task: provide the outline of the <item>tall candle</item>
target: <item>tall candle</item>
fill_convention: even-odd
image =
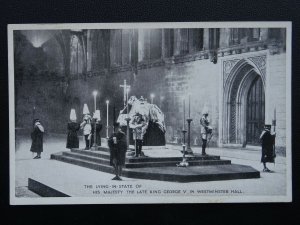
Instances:
[[[183,128],[185,131],[185,99],[183,99]]]
[[[189,93],[189,118],[191,118],[190,113],[190,99],[191,95]]]
[[[276,106],[274,109],[274,120],[276,120]]]
[[[107,125],[108,127],[109,115],[109,113],[108,115],[109,111],[109,102],[107,100]]]
[[[107,133],[107,138],[108,136],[108,125],[109,121],[108,123],[109,119],[109,113],[108,115],[109,111],[109,101],[108,100],[106,101],[107,107],[107,131],[106,129]]]

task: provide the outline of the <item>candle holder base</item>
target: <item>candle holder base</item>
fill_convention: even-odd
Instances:
[[[177,163],[177,167],[188,167],[189,165],[189,164],[186,159],[187,158],[183,158],[183,159],[178,165]]]
[[[97,151],[98,150],[98,146],[97,145],[93,145],[91,148],[92,151]]]
[[[189,165],[189,163],[188,163],[186,158],[185,155],[186,150],[185,149],[186,146],[183,144],[183,149],[182,153],[183,151],[183,156],[182,160],[178,165],[177,163],[177,167],[188,167]]]
[[[192,118],[188,118],[187,120],[188,124],[188,135],[187,140],[188,138],[187,143],[187,150],[186,148],[187,153],[186,154],[190,155],[194,155],[190,145],[191,133],[190,128],[191,126],[191,122],[194,120]]]

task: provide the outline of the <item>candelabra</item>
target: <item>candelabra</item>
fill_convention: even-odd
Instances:
[[[191,128],[190,130],[191,122],[194,121],[190,118],[187,119],[188,125],[188,131],[187,135],[188,133],[187,140],[187,150],[186,148],[187,154],[189,154],[193,155],[193,152],[191,148],[191,142],[190,144],[191,139],[190,141],[191,137],[191,131],[190,133]]]
[[[176,165],[179,167],[185,167],[189,166],[189,162],[188,164],[187,160],[185,156],[186,152],[185,137],[185,135],[187,131],[184,129],[182,130],[183,136],[183,146],[182,144],[183,150],[183,156],[182,161],[178,164]]]

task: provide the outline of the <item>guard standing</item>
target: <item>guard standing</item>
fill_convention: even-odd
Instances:
[[[202,155],[206,155],[206,150],[207,140],[208,134],[211,134],[212,130],[212,129],[209,125],[208,117],[208,113],[209,112],[205,111],[204,110],[203,115],[200,120],[201,130],[202,146]]]
[[[75,109],[71,109],[70,116],[70,121],[67,126],[68,131],[67,140],[66,148],[72,149],[73,148],[79,148],[79,141],[77,133],[80,128],[80,127],[79,123],[76,122],[77,120]]]
[[[34,122],[33,130],[31,134],[32,143],[30,151],[32,152],[36,152],[38,154],[33,158],[36,159],[40,159],[41,157],[41,152],[43,152],[43,138],[44,128],[41,124],[39,119],[35,119]]]
[[[263,172],[273,172],[267,168],[266,163],[274,163],[274,162],[276,155],[274,149],[275,138],[276,134],[275,132],[271,134],[271,125],[267,124],[265,124],[264,129],[261,134],[260,137],[260,138],[262,145],[262,151],[261,162],[262,162],[264,167]]]
[[[126,135],[121,129],[119,123],[114,123],[114,127],[115,131],[110,137],[108,140],[108,144],[110,151],[110,165],[114,167],[115,173],[116,176],[112,179],[115,180],[123,180],[119,177],[122,175],[122,168],[125,164],[125,160],[126,152],[127,148]]]
[[[85,150],[89,150],[91,146],[91,129],[92,131],[91,122],[91,116],[88,114],[86,114],[83,119],[83,121],[80,125],[81,129],[83,129],[83,133],[85,138],[85,141],[86,145]]]
[[[142,115],[138,113],[136,113],[131,123],[131,128],[133,128],[133,138],[135,142],[135,148],[136,152],[135,157],[137,157],[141,156],[142,152],[143,140],[145,123],[145,120],[144,120]]]

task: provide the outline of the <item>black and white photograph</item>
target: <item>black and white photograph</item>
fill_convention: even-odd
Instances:
[[[8,28],[10,163],[10,205],[61,204],[212,203],[271,202],[292,202],[291,99],[291,44],[292,22],[224,22],[126,23],[10,24]]]

